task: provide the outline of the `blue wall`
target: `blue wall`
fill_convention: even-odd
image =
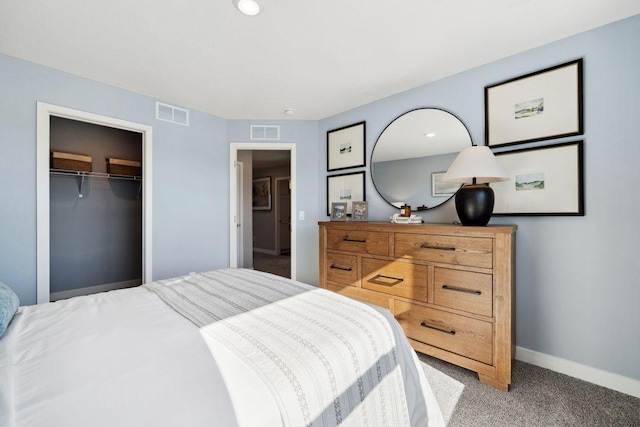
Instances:
[[[474,143],[484,145],[484,87],[511,78],[584,57],[584,104],[585,134],[579,137],[515,146],[520,148],[581,139],[585,141],[585,185],[586,217],[504,217],[492,219],[491,223],[517,223],[516,345],[640,380],[640,233],[639,228],[640,196],[637,192],[623,193],[640,180],[640,156],[638,102],[640,98],[640,15],[609,25],[485,65],[323,120],[319,123],[321,132],[364,120],[367,125],[367,148],[368,156],[381,130],[398,115],[417,107],[436,107],[452,112],[466,124]],[[367,172],[367,199],[370,205],[370,219],[385,220],[395,211],[378,196]],[[458,219],[451,200],[443,207],[421,214],[429,222],[451,222]],[[323,167],[325,150],[317,162]],[[326,216],[321,205],[317,216]]]
[[[23,305],[34,304],[36,299],[36,103],[40,101],[153,126],[153,279],[159,279],[228,265],[228,149],[225,120],[191,110],[190,126],[186,127],[155,120],[155,100],[147,97],[6,56],[0,54],[0,92],[2,96],[0,104],[0,196],[0,280],[15,288]]]

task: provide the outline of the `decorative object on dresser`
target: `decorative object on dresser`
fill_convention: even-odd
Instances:
[[[411,225],[380,223],[357,223],[319,222],[320,254],[320,286],[338,293],[387,308],[395,315],[415,350],[450,362],[478,373],[480,381],[506,391],[511,381],[512,360],[514,356],[514,329],[513,298],[515,270],[514,251],[516,227],[511,225],[480,227],[467,227],[445,224],[423,224]]]
[[[485,140],[487,146],[495,147],[583,134],[583,59],[576,60],[485,87]]]
[[[353,204],[353,209],[352,220],[357,221],[368,221],[368,202],[364,201],[355,201],[351,203]]]
[[[366,122],[363,121],[358,123],[332,130],[327,131],[327,172],[351,168],[366,166],[366,151],[365,147],[366,135]]]
[[[332,202],[331,207],[331,221],[346,221],[347,213],[346,215],[347,203],[345,202]]]
[[[504,181],[509,179],[506,173],[495,158],[488,146],[472,146],[462,150],[456,158],[442,179],[443,181],[464,184],[457,192],[455,196],[455,204],[457,213],[462,225],[475,226],[484,226],[489,222],[494,206],[494,192],[486,183]]]

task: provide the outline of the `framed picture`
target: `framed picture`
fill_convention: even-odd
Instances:
[[[332,210],[331,207],[333,202],[342,202],[347,203],[347,214],[351,215],[352,210],[351,201],[362,201],[366,200],[365,195],[365,171],[360,172],[327,176],[327,215],[331,215]]]
[[[496,195],[493,215],[499,216],[516,215],[527,215],[584,216],[583,141],[578,141],[505,152],[495,154],[497,160],[510,177],[509,181],[492,183],[490,185]]]
[[[347,202],[333,202],[331,205],[331,210],[330,221],[346,221],[347,213],[346,211],[347,207]]]
[[[459,188],[461,184],[455,183],[443,182],[442,179],[446,172],[437,172],[431,174],[432,188],[432,197],[450,197],[454,195]]]
[[[528,142],[583,134],[583,59],[573,61],[485,87],[485,144],[492,147],[503,146]]]
[[[366,166],[365,153],[365,135],[366,137],[365,121],[337,129],[327,131],[327,171],[334,171],[343,169]]]
[[[253,210],[271,210],[271,177],[265,177],[252,180],[252,202]]]
[[[364,201],[353,201],[352,204],[352,221],[368,221],[368,202]]]

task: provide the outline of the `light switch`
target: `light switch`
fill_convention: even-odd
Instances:
[[[303,211],[299,211],[298,214],[298,220],[302,220],[301,221],[305,219],[305,212]]]

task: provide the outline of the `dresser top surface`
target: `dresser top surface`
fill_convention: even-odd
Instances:
[[[489,236],[499,234],[514,234],[517,228],[517,225],[498,225],[476,226],[464,226],[460,224],[438,223],[406,224],[401,224],[386,222],[342,221],[318,221],[319,226],[336,229],[356,229],[372,231],[400,232],[405,233],[444,233],[448,234],[476,236],[484,235]]]

